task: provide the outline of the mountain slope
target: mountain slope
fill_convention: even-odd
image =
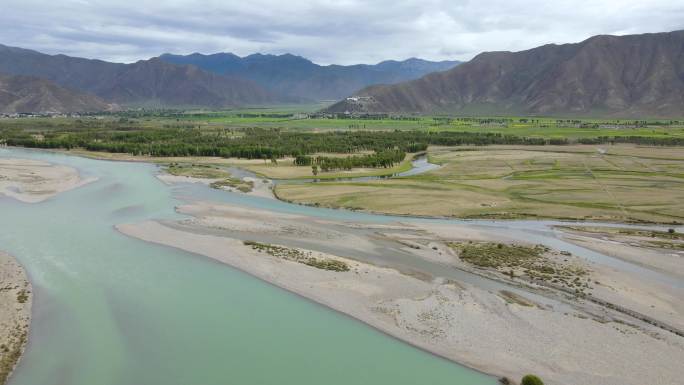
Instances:
[[[609,115],[630,117],[661,116],[684,116],[684,30],[675,32],[624,36],[596,36],[577,44],[547,45],[521,52],[486,52],[449,71],[431,74],[416,80],[389,86],[373,86],[356,93],[363,98],[346,99],[330,107],[329,111],[428,113],[432,112],[517,114],[524,113],[555,115]]]
[[[454,61],[432,62],[414,58],[403,61],[387,61],[374,65],[360,65],[344,66],[338,65],[320,66],[304,58],[290,54],[280,55],[269,55],[255,54],[242,58],[231,53],[222,53],[206,55],[196,53],[187,56],[164,54],[159,59],[176,64],[190,64],[218,74],[234,76],[252,80],[267,89],[275,93],[313,100],[322,100],[339,99],[369,85],[376,84],[391,84],[418,78],[431,72],[447,70],[460,63]]]
[[[111,81],[101,85],[94,92],[106,99],[125,104],[156,106],[187,106],[224,107],[248,104],[260,104],[278,102],[277,98],[262,88],[250,81],[242,79],[226,77],[207,72],[193,66],[182,66],[166,63],[158,59],[151,59],[127,65],[117,72]]]
[[[131,64],[122,64],[58,55],[47,55],[34,51],[0,45],[0,72],[16,75],[23,75],[39,77],[52,81],[62,86],[94,94],[106,100],[129,106],[177,107],[182,106],[227,107],[240,105],[271,103],[290,100],[286,98],[279,98],[250,81],[217,75],[191,66],[183,66],[170,64],[157,59],[146,60]]]
[[[0,113],[55,113],[94,112],[115,109],[116,106],[106,103],[99,98],[91,95],[74,91],[61,87],[50,81],[33,77],[0,75]]]

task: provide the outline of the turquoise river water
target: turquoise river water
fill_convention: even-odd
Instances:
[[[34,287],[33,323],[26,352],[9,385],[135,385],[292,384],[300,385],[405,384],[494,385],[495,379],[432,355],[395,340],[355,320],[315,304],[210,259],[129,238],[115,231],[113,225],[152,219],[180,217],[174,211],[178,196],[241,201],[246,205],[308,212],[315,209],[211,190],[201,185],[168,187],[155,178],[156,166],[138,163],[108,162],[43,152],[0,148],[0,156],[36,159],[77,167],[85,177],[96,176],[98,181],[38,204],[24,204],[8,198],[0,198],[0,249],[14,255],[26,267]],[[381,216],[366,217],[354,212],[324,213],[363,220],[384,220]]]

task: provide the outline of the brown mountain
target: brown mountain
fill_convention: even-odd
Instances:
[[[115,109],[116,106],[104,102],[98,97],[61,87],[50,81],[33,77],[0,75],[0,113],[58,113],[91,112]]]
[[[674,32],[623,36],[596,36],[577,44],[547,45],[520,52],[489,52],[480,54],[470,61],[445,72],[433,73],[416,80],[389,86],[371,86],[357,93],[360,98],[348,98],[332,106],[328,110],[334,112],[352,111],[378,113],[440,113],[495,114],[592,115],[636,117],[680,117],[684,115],[684,30]]]
[[[131,64],[122,64],[58,55],[49,55],[30,50],[0,45],[0,71],[8,74],[33,76],[50,80],[61,86],[94,94],[105,100],[118,103],[124,106],[175,107],[197,106],[210,107],[226,107],[242,105],[271,103],[292,100],[285,98],[280,98],[266,91],[252,81],[223,76],[208,72],[192,66],[170,64],[157,59],[146,60]]]

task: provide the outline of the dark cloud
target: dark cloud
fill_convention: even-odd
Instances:
[[[244,55],[256,52],[298,54],[324,64],[372,63],[387,59],[400,59],[413,56],[431,59],[469,59],[481,51],[527,49],[541,44],[575,42],[596,34],[622,34],[676,30],[684,28],[684,0],[541,1],[489,0],[474,1],[436,0],[342,0],[286,1],[276,0],[228,1],[70,0],[50,1],[28,0],[4,0],[0,18],[0,43],[56,53],[126,62],[157,56],[163,52],[184,53],[198,52],[209,53],[224,51]]]

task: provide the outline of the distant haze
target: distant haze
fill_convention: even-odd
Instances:
[[[177,54],[231,52],[242,56],[257,52],[277,54],[288,53],[304,56],[320,64],[376,63],[383,60],[416,57],[432,60],[468,60],[481,51],[525,49],[548,43],[576,42],[597,34],[626,34],[684,29],[684,0],[621,0],[531,1],[501,0],[467,1],[443,0],[384,0],[296,1],[256,0],[251,1],[129,0],[3,0],[0,15],[0,43],[55,53],[120,62],[132,62],[168,52]]]

